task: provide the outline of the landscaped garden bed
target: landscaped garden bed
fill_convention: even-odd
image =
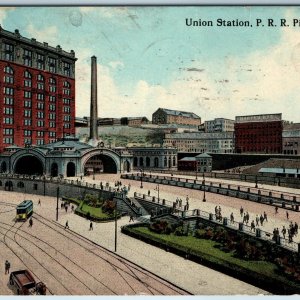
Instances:
[[[122,232],[136,238],[144,241],[148,243],[207,266],[271,292],[272,293],[282,295],[300,293],[300,283],[295,278],[295,272],[286,272],[286,268],[283,268],[282,261],[283,253],[276,254],[276,249],[271,246],[269,248],[262,244],[256,244],[255,240],[250,238],[248,240],[243,236],[227,237],[232,234],[227,232],[221,227],[211,228],[206,226],[190,233],[188,228],[181,226],[171,225],[166,222],[161,220],[150,225],[135,224],[122,227]],[[288,260],[295,259],[289,257]]]

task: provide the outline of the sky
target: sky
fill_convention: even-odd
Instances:
[[[93,55],[97,56],[98,70],[98,117],[145,116],[152,120],[152,114],[160,107],[193,112],[200,116],[203,121],[221,117],[233,119],[239,115],[274,113],[282,113],[284,120],[300,122],[299,108],[300,88],[300,26],[292,26],[292,19],[300,17],[300,7],[199,7],[159,7],[34,7],[0,8],[0,24],[5,30],[13,31],[18,28],[22,36],[48,43],[52,46],[60,45],[66,51],[74,50],[77,58],[76,67],[76,117],[89,116],[90,90],[90,62]],[[291,27],[255,27],[257,17],[264,20],[271,18],[277,21],[285,18]],[[226,20],[239,20],[250,21],[253,27],[218,27],[215,22],[219,18]],[[197,20],[213,20],[214,26],[210,27],[200,26],[196,27],[186,26],[186,18]]]

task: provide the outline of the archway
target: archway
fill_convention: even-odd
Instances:
[[[57,177],[58,175],[58,167],[57,163],[52,163],[51,168],[51,176],[53,177]]]
[[[124,169],[122,169],[126,172],[130,172],[130,170],[131,170],[129,161],[126,160],[124,163]]]
[[[150,158],[148,157],[146,157],[146,167],[150,167]]]
[[[156,169],[159,165],[159,161],[158,157],[155,157],[154,160],[154,167],[156,167]]]
[[[144,166],[144,161],[143,157],[140,157],[139,162],[139,166],[142,167]]]
[[[13,185],[12,181],[6,181],[5,186],[5,190],[8,191],[13,191]]]
[[[98,154],[89,158],[86,162],[84,166],[84,172],[85,174],[102,173],[117,173],[117,166],[114,160],[110,156],[103,154]]]
[[[134,157],[134,160],[133,165],[136,167],[138,164],[138,158],[136,157]]]
[[[7,170],[7,165],[5,161],[3,161],[1,165],[1,173],[5,173]]]
[[[14,172],[17,174],[37,175],[42,175],[44,172],[44,170],[42,162],[36,157],[32,155],[27,155],[18,159],[15,165]]]
[[[75,163],[73,162],[69,162],[67,165],[67,175],[65,176],[70,177],[74,177],[76,175],[75,168]]]

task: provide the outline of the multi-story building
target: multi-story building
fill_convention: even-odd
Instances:
[[[0,83],[2,88],[0,94],[0,122],[2,125],[0,132],[0,152],[6,147],[13,144],[18,146],[33,145],[41,145],[52,142],[61,137],[75,134],[75,62],[76,60],[74,51],[66,52],[59,45],[55,47],[49,46],[48,43],[40,43],[33,38],[29,39],[21,36],[18,30],[13,33],[0,28]]]
[[[235,147],[237,153],[282,153],[282,134],[283,130],[282,113],[276,114],[251,115],[245,116],[237,116],[234,127],[235,129]]]
[[[190,112],[186,112],[174,110],[167,109],[163,108],[160,108],[152,114],[152,123],[155,124],[180,124],[194,126],[198,127],[201,123],[201,118],[195,114]]]
[[[234,153],[234,145],[233,132],[215,132],[211,133],[197,132],[192,132],[190,133],[174,133],[166,134],[163,145],[166,147],[173,147],[177,148],[178,152],[185,152],[202,153],[206,152],[211,153]]]
[[[236,121],[232,120],[223,118],[215,118],[214,120],[206,121],[204,123],[204,131],[207,132],[233,132],[234,130],[234,122]]]
[[[294,155],[300,155],[300,123],[292,123],[288,124],[284,124],[282,136],[282,148],[283,154]]]

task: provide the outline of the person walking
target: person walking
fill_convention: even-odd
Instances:
[[[31,217],[29,220],[29,227],[32,227],[33,223],[33,221]]]
[[[259,218],[257,214],[256,217],[256,226],[259,226]]]
[[[284,227],[283,225],[282,234],[284,239],[285,239],[286,231],[285,225]]]
[[[129,223],[130,222],[132,222],[130,221],[134,222],[133,215],[130,215]]]
[[[69,229],[68,221],[66,221],[65,225],[65,229]]]
[[[42,206],[41,205],[41,200],[39,198],[38,203],[38,205]]]
[[[267,214],[264,210],[264,220],[267,222],[268,221],[267,216]]]
[[[91,220],[89,229],[90,231],[93,230],[93,224]]]
[[[279,207],[275,206],[275,214],[279,213],[278,212],[278,208]]]
[[[286,215],[287,221],[289,219],[289,215],[288,211],[286,211]]]
[[[241,205],[240,212],[241,217],[243,217],[243,214],[244,210],[242,206]]]
[[[150,190],[148,190],[148,196],[150,196]]]
[[[7,259],[5,262],[5,274],[9,274],[10,268],[10,263]]]

